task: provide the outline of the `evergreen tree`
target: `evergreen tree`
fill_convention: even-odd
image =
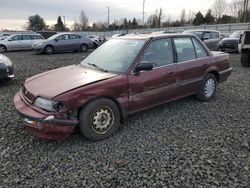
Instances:
[[[205,23],[210,24],[214,23],[215,19],[215,18],[212,14],[212,13],[211,9],[209,9],[206,14],[204,20],[205,18]]]
[[[193,24],[196,25],[204,24],[205,22],[205,20],[203,14],[199,11],[195,16],[194,21],[193,19]]]
[[[62,21],[61,16],[59,16],[57,20],[57,24],[55,24],[55,30],[58,31],[65,31],[65,27]]]

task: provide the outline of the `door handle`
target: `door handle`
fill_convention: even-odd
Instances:
[[[173,72],[167,72],[166,75],[173,75],[175,73]]]

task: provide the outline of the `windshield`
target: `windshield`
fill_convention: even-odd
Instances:
[[[242,31],[236,31],[232,33],[229,37],[230,38],[240,38],[240,36],[242,33]]]
[[[53,35],[46,40],[53,40],[62,34],[59,34],[61,33]]]
[[[85,66],[89,68],[93,68],[93,64],[95,64],[95,66],[107,71],[116,72],[126,72],[136,56],[143,45],[145,41],[146,40],[134,39],[113,39],[108,41],[102,45],[93,52],[81,62],[81,65]]]

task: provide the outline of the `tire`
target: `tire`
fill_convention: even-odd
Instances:
[[[250,57],[250,52],[246,52],[248,53],[242,53],[241,56],[241,65],[245,67],[250,67],[250,61],[249,63],[250,60],[249,55]]]
[[[46,46],[44,50],[44,52],[48,55],[50,55],[54,53],[54,48],[51,46]]]
[[[120,125],[120,114],[119,110],[117,106],[112,100],[104,98],[100,98],[102,99],[97,99],[89,103],[81,110],[80,115],[80,129],[83,136],[89,140],[95,141],[99,141],[107,138],[113,135],[119,129]]]
[[[7,49],[4,45],[0,45],[0,53],[2,53],[6,51]]]
[[[200,90],[196,95],[196,97],[199,101],[203,101],[203,102],[211,100],[215,95],[217,86],[217,81],[216,77],[212,74],[208,73],[210,74],[207,74],[203,80]]]
[[[87,52],[88,48],[88,46],[84,44],[83,43],[80,47],[80,52]]]

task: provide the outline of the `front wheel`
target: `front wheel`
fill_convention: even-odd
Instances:
[[[120,124],[120,114],[119,110],[117,106],[112,100],[104,98],[100,98],[102,99],[97,99],[92,102],[89,103],[81,110],[80,115],[80,128],[81,132],[84,136],[86,138],[90,140],[97,141],[105,139],[109,137],[115,133],[119,128]]]
[[[3,52],[5,52],[7,50],[5,46],[4,45],[0,45],[0,53]]]
[[[84,44],[83,43],[80,47],[80,52],[87,52],[88,48],[88,46]]]
[[[203,80],[200,90],[196,95],[197,99],[201,101],[207,101],[211,100],[214,96],[216,91],[217,86],[217,82],[216,77],[212,74],[208,74],[208,76],[207,74]]]
[[[44,48],[46,49],[44,50],[47,55],[53,54],[54,52],[54,50],[52,46],[48,46]]]

